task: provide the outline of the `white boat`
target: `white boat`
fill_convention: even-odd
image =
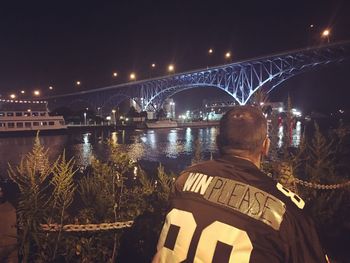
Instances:
[[[146,124],[147,128],[151,129],[162,128],[177,128],[178,126],[177,122],[176,121],[168,120],[157,120],[159,121],[151,122],[146,122]]]
[[[11,134],[19,132],[29,132],[44,131],[42,132],[50,131],[54,131],[63,130],[67,129],[63,116],[50,116],[47,107],[47,103],[44,101],[11,100],[6,100],[0,99],[0,135],[5,134]]]

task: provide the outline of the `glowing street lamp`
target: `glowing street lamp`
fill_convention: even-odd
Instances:
[[[213,49],[211,47],[208,51],[208,54],[212,55],[211,54],[213,53]]]
[[[129,77],[131,81],[132,80],[136,80],[136,74],[135,73],[131,73]]]
[[[114,109],[112,109],[113,117],[114,124],[116,125],[116,110]]]
[[[329,38],[330,34],[330,29],[326,29],[322,32],[321,37],[326,38],[327,38],[327,42],[329,43],[330,42]]]
[[[118,73],[117,72],[113,72],[113,77],[117,77],[118,75]]]
[[[25,94],[25,91],[23,90],[21,90],[21,94]]]
[[[53,87],[51,86],[49,86],[49,90],[53,90]]]
[[[16,97],[16,94],[10,94],[10,98],[13,99],[17,98]]]
[[[173,64],[170,64],[168,67],[168,72],[174,72],[175,68]]]
[[[151,65],[152,68],[155,68],[156,66],[155,62],[154,64],[153,62]]]
[[[80,81],[76,81],[76,85],[79,85],[77,86],[81,85],[81,82]]]
[[[35,96],[39,96],[40,95],[40,91],[38,90],[34,90],[34,92],[33,92]]]
[[[86,116],[87,118],[87,113],[85,112],[83,113],[84,117],[84,125],[87,125],[87,119]]]
[[[225,54],[225,58],[228,59],[232,58],[231,57],[231,52],[226,52]]]

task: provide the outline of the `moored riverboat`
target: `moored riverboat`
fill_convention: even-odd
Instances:
[[[67,129],[63,116],[50,116],[47,107],[47,103],[43,101],[15,100],[0,100],[0,135],[10,135],[27,133],[28,134],[35,134],[39,130],[41,134],[44,133],[63,131]]]

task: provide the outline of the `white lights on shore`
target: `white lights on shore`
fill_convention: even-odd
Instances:
[[[292,110],[291,110],[293,115],[297,117],[301,117],[302,115],[301,111],[298,110],[293,108]]]

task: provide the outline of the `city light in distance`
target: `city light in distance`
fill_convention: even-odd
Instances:
[[[325,29],[322,33],[323,38],[324,37],[328,37],[330,34],[330,30],[329,29]]]
[[[21,94],[25,94],[25,91],[23,90],[21,90]]]
[[[225,55],[226,60],[227,59],[231,58],[231,52],[226,52]]]
[[[136,74],[135,73],[131,73],[129,77],[131,81],[132,80],[136,80]]]
[[[10,98],[13,99],[17,98],[16,97],[16,94],[10,94]]]
[[[80,81],[76,81],[76,85],[81,85],[81,82]]]
[[[118,73],[117,72],[113,72],[113,77],[117,77],[118,75]]]
[[[211,47],[208,51],[209,54],[212,54],[213,53],[213,49]]]
[[[156,66],[155,62],[154,64],[153,62],[151,65],[152,68],[155,68]]]
[[[34,92],[33,92],[35,96],[39,96],[40,95],[40,91],[38,90],[34,90]]]
[[[171,72],[173,72],[175,69],[174,65],[172,64],[171,63],[168,67],[168,71]]]
[[[49,86],[49,90],[53,90],[53,87],[51,86]]]

